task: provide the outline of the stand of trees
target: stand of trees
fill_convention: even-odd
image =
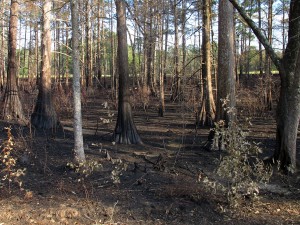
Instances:
[[[214,1],[206,0],[193,1],[189,0],[161,0],[127,1],[123,0],[71,1],[72,8],[67,0],[54,3],[50,0],[44,1],[2,1],[1,5],[0,47],[0,85],[4,88],[2,104],[2,118],[9,120],[26,121],[19,95],[19,89],[25,81],[32,86],[38,85],[39,90],[34,109],[31,116],[31,124],[39,129],[54,129],[60,124],[53,101],[53,91],[58,87],[68,89],[69,78],[73,78],[75,112],[74,116],[78,145],[75,149],[80,160],[84,161],[81,125],[80,91],[83,95],[91,88],[111,88],[111,95],[118,103],[118,117],[114,134],[115,142],[128,144],[143,143],[134,124],[130,100],[130,87],[137,88],[145,100],[151,95],[159,98],[158,112],[160,117],[165,115],[165,100],[167,96],[174,102],[189,101],[192,92],[197,125],[213,126],[214,122],[225,120],[227,124],[237,115],[230,117],[224,110],[223,100],[228,99],[228,107],[235,107],[236,87],[242,80],[260,78],[263,102],[266,110],[272,110],[276,101],[272,93],[272,75],[279,72],[281,82],[280,95],[277,107],[277,139],[278,145],[274,153],[274,161],[280,161],[282,169],[296,168],[296,144],[300,110],[298,87],[300,86],[299,61],[300,5],[298,0],[243,1],[231,0]],[[254,17],[259,18],[257,22],[252,21]],[[7,21],[5,14],[11,15]],[[214,34],[218,28],[218,37]],[[85,88],[81,89],[79,82]],[[79,28],[81,36],[77,34]]]

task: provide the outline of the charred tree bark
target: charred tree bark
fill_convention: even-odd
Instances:
[[[18,24],[19,4],[17,0],[11,0],[10,15],[9,27],[8,48],[8,57],[7,78],[7,82],[5,91],[3,99],[3,113],[2,115],[5,120],[11,121],[15,121],[19,123],[23,124],[27,123],[25,118],[20,100],[18,93],[17,80],[16,81],[17,71],[16,51],[17,45],[17,28]]]
[[[128,86],[129,84],[128,56],[127,41],[126,15],[126,8],[124,0],[116,0],[115,2],[117,10],[117,25],[118,47],[118,61],[119,83],[119,89],[118,112],[118,116],[115,130],[114,134],[114,138],[116,143],[125,144],[138,144],[142,143],[133,120],[132,109],[130,103],[130,95]]]
[[[51,129],[56,128],[59,124],[55,108],[53,104],[52,96],[51,91],[51,29],[50,25],[51,13],[51,7],[52,3],[51,0],[45,0],[43,7],[43,26],[42,49],[42,66],[41,77],[39,80],[39,91],[34,111],[31,117],[31,121],[32,125],[39,129]]]

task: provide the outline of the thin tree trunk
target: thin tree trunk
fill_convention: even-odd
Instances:
[[[286,9],[286,4],[285,0],[283,0],[282,3],[282,51],[284,54],[284,50],[286,46],[286,37],[285,30],[286,32],[285,19],[286,10],[285,7]]]
[[[272,78],[271,63],[271,59],[266,53],[265,66],[265,88],[264,97],[265,105],[268,110],[272,110],[273,109],[272,96]],[[272,13],[273,5],[273,0],[268,0],[268,41],[272,46],[272,35],[273,17]]]
[[[168,23],[166,22],[165,24],[165,18],[163,14],[160,18],[160,23],[159,42],[159,51],[160,51],[159,70],[159,104],[158,115],[163,118],[165,110],[165,106],[164,81],[164,72],[166,64],[164,59],[167,57],[165,57],[166,51],[165,53],[163,47],[164,49],[163,37],[164,27],[166,23],[166,28]],[[166,7],[166,1],[164,0],[163,3],[163,11],[165,11]]]
[[[31,65],[32,61],[31,63],[32,59],[32,38],[33,40],[32,35],[32,27],[30,24],[29,28],[29,32],[30,36],[29,38],[30,42],[29,40],[28,55],[27,67],[28,71],[28,77],[27,77],[30,84],[32,76]]]
[[[186,49],[186,22],[187,24],[186,18],[187,8],[186,4],[186,0],[182,0],[181,5],[182,3],[181,17],[181,21],[182,27],[181,25],[182,41],[182,65],[181,69],[182,83],[182,89],[185,90],[186,80],[186,54],[187,56]],[[183,97],[184,92],[182,92],[182,97],[184,100],[184,95]]]
[[[199,47],[199,51],[200,59],[199,59],[201,63],[200,64],[199,74],[199,78],[197,79],[199,84],[199,90],[200,92],[199,99],[201,99],[202,101],[203,97],[204,87],[203,87],[202,70],[203,65],[202,64],[203,57],[203,53],[200,46],[202,45],[201,42],[201,36],[204,36],[202,35],[201,34],[201,30],[200,28],[198,33],[199,35],[199,43],[198,41]],[[197,14],[198,18],[198,23],[199,29],[201,26],[201,21],[200,23],[201,17],[200,8],[202,3],[200,2],[203,0],[198,0],[199,9]]]
[[[4,18],[1,18],[1,41],[0,58],[0,90],[2,93],[4,86],[5,68],[4,50],[4,37],[5,35]],[[3,14],[4,8],[4,1],[2,1],[1,10],[1,15]]]
[[[260,41],[259,43],[259,67],[260,75],[261,79],[263,75],[263,58],[262,45]],[[261,6],[261,0],[257,0],[258,4],[258,23],[259,29],[262,29],[262,24],[261,9],[262,11]]]
[[[166,86],[167,84],[167,63],[168,47],[168,39],[169,35],[168,37],[169,31],[169,14],[171,13],[167,13],[166,23],[166,27],[164,33],[165,31],[164,46],[164,51],[163,68],[163,75],[165,83]]]
[[[86,0],[85,5],[85,65],[85,72],[86,84],[86,88],[89,88],[87,87],[92,86],[92,74],[90,69],[91,65],[91,48],[90,37],[91,33],[90,26],[90,0]]]
[[[111,84],[111,88],[113,99],[114,97],[117,101],[117,80],[115,72],[115,52],[114,50],[115,46],[113,32],[114,27],[112,19],[113,18],[112,14],[113,16],[112,8],[113,10],[113,0],[111,0],[111,10],[110,31],[110,66]]]
[[[39,83],[39,81],[40,77],[39,79],[40,71],[39,73],[40,68],[39,53],[39,39],[38,24],[36,24],[34,28],[35,30],[35,51],[36,67],[36,82],[37,86]]]
[[[174,0],[173,4],[174,18],[174,27],[175,31],[174,36],[174,60],[174,79],[172,87],[172,92],[171,99],[172,101],[176,101],[180,100],[181,90],[181,81],[179,73],[179,43],[178,24],[178,19],[177,4],[177,0]]]
[[[57,53],[53,54],[56,55],[56,63],[55,61],[56,66],[57,76],[59,87],[62,87],[60,86],[61,84],[61,54],[60,37],[61,30],[60,26],[60,22],[58,21],[56,21],[56,39]]]
[[[71,0],[71,6],[72,28],[72,55],[73,61],[72,59],[73,65],[73,88],[74,110],[74,120],[73,124],[74,130],[74,147],[75,159],[78,163],[86,161],[85,156],[83,142],[82,126],[81,103],[81,94],[80,71],[80,64],[79,41],[79,36],[78,7],[77,0]]]
[[[98,0],[97,5],[98,12],[97,25],[97,58],[96,56],[97,64],[97,77],[100,82],[101,80],[102,74],[102,70],[101,63],[102,65],[101,54],[101,32],[100,27],[101,19],[100,21],[101,15],[101,2],[102,1]],[[105,79],[104,77],[104,88],[106,88],[106,84]],[[103,29],[103,20],[102,22],[102,31]]]
[[[19,86],[19,78],[20,74],[21,62],[21,53],[23,52],[19,51],[16,53],[18,58],[18,63],[16,69],[16,78],[17,86]],[[21,33],[20,31],[19,33],[19,39],[18,39],[19,41],[18,46],[21,46]],[[22,29],[22,27],[21,20],[18,21],[20,21],[19,24],[19,30],[21,31]]]
[[[22,70],[22,78],[25,78],[26,72],[25,74],[26,68],[26,54],[27,38],[27,25],[25,20],[25,30],[24,34],[25,32],[24,41],[24,46],[23,51],[24,49],[23,55]]]
[[[65,72],[65,79],[67,90],[69,86],[69,61],[67,57],[65,67],[66,67]],[[69,34],[67,24],[66,25],[66,39],[65,43],[66,47],[66,54],[69,55]],[[79,63],[80,65],[80,60]],[[80,68],[79,69],[80,71]]]

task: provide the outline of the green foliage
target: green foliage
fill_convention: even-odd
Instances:
[[[6,183],[8,186],[10,192],[11,185],[12,183],[16,183],[21,189],[22,185],[21,176],[25,175],[25,173],[26,169],[18,169],[17,166],[17,155],[16,157],[14,146],[15,142],[14,142],[10,127],[4,127],[7,132],[7,139],[3,141],[2,145],[0,147],[1,151],[0,156],[0,177],[1,179],[0,184],[0,188],[6,187]]]

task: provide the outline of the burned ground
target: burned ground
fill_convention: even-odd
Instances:
[[[59,100],[60,116],[63,128],[53,132],[44,132],[1,122],[1,129],[11,125],[14,138],[18,167],[27,169],[26,174],[22,179],[22,191],[12,185],[10,194],[7,188],[1,188],[0,213],[0,223],[5,224],[195,224],[300,224],[300,175],[286,176],[275,170],[270,183],[261,186],[259,199],[252,202],[245,201],[237,208],[230,208],[228,204],[226,194],[215,189],[204,181],[215,181],[219,179],[215,173],[220,157],[224,152],[207,150],[203,147],[209,132],[208,128],[195,128],[195,118],[190,102],[173,103],[167,101],[165,117],[158,117],[155,96],[150,100],[148,110],[144,111],[142,101],[136,99],[134,107],[134,119],[144,145],[117,145],[111,141],[116,119],[116,108],[109,98],[110,94],[107,90],[89,92],[89,97],[83,100],[83,125],[85,148],[88,161],[94,163],[90,168],[95,170],[87,175],[77,173],[70,166],[73,158],[72,113],[70,106],[71,97],[65,100]],[[248,139],[258,142],[264,151],[261,157],[271,154],[275,145],[275,123],[272,112],[261,114],[250,114],[249,104],[243,100],[239,102],[240,110],[247,109],[242,112],[244,117],[251,117],[252,124],[249,128]],[[5,140],[6,136],[4,130],[1,134],[1,139]],[[26,109],[30,110],[30,103]]]

